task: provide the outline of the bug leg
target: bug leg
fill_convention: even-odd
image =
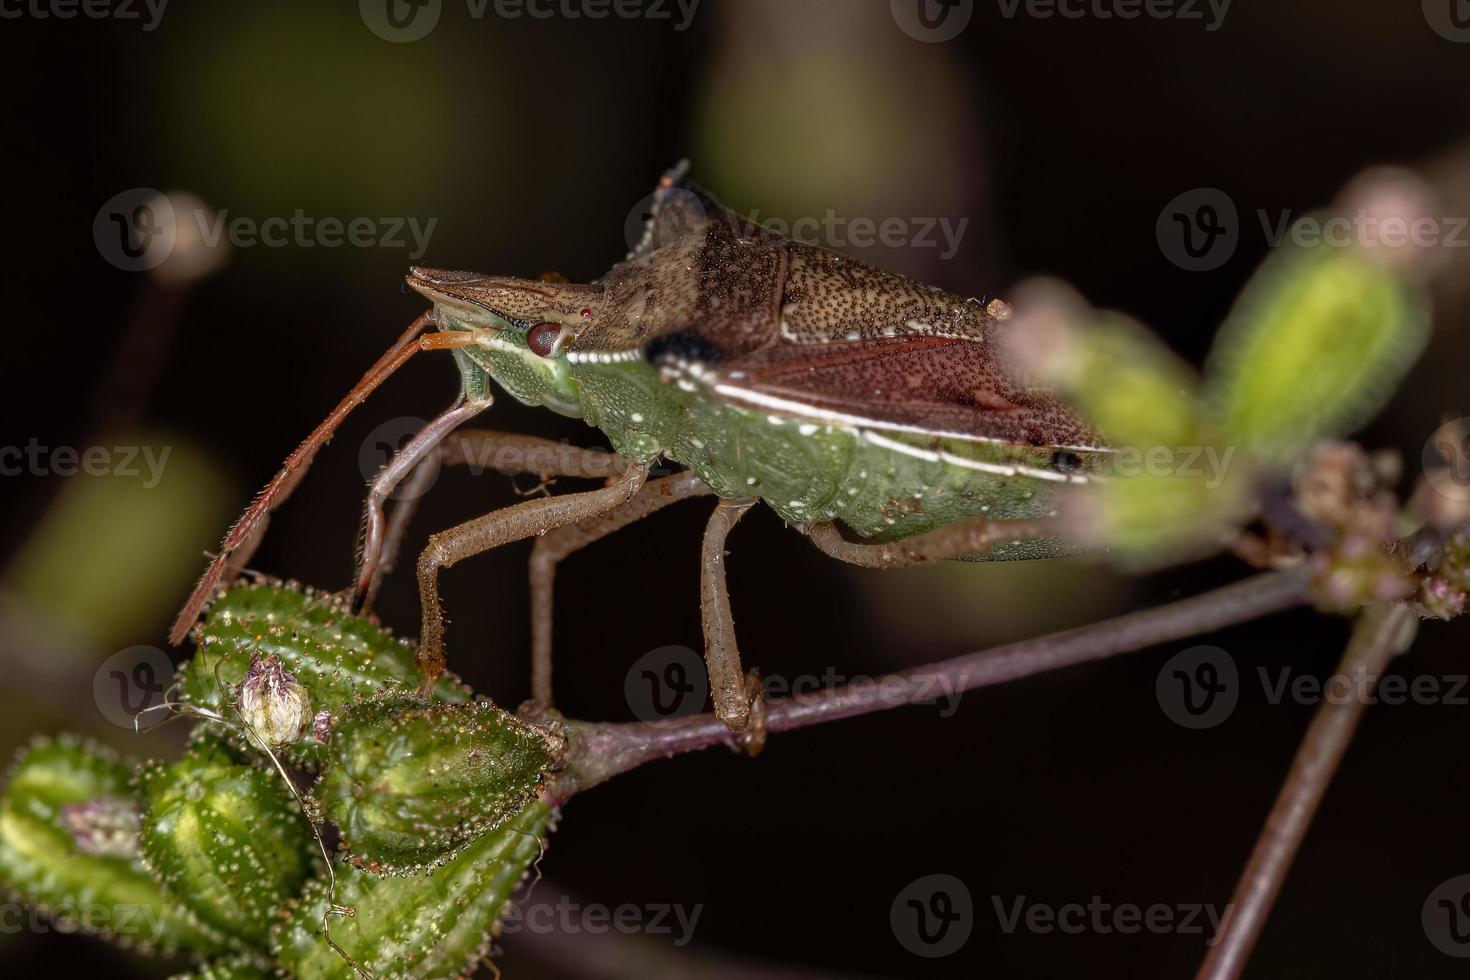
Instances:
[[[629,464],[621,476],[607,486],[596,490],[530,500],[504,508],[432,536],[418,562],[422,625],[418,659],[427,692],[444,671],[445,659],[443,649],[444,622],[438,594],[438,572],[458,561],[519,539],[541,534],[551,529],[597,516],[627,501],[645,483],[648,464]]]
[[[532,698],[544,705],[551,706],[553,600],[555,572],[560,561],[581,548],[679,501],[713,492],[709,485],[692,472],[684,472],[649,482],[625,503],[596,517],[555,529],[537,538],[534,543],[530,563],[532,658]]]
[[[394,455],[373,479],[365,504],[363,546],[352,596],[352,609],[354,613],[362,611],[373,585],[383,548],[385,518],[384,503],[403,479],[423,461],[431,457],[442,440],[462,424],[481,412],[491,404],[488,398],[484,400],[459,400],[448,410],[431,421]]]
[[[433,323],[432,314],[426,313],[415,320],[389,351],[384,354],[286,460],[271,482],[258,495],[227,534],[218,551],[178,615],[169,634],[169,642],[176,645],[183,641],[217,587],[225,581],[228,572],[244,563],[258,542],[260,526],[270,513],[290,494],[323,444],[328,441],[344,419],[384,381],[419,351],[452,349],[477,343],[480,335],[470,330],[421,335]]]
[[[388,517],[379,562],[361,610],[364,615],[370,612],[384,578],[395,568],[402,541],[422,496],[427,493],[442,463],[442,450],[437,447],[419,463],[406,480],[402,497],[396,503]]]
[[[831,522],[812,524],[800,529],[817,548],[829,556],[848,563],[869,568],[897,568],[980,554],[997,545],[1021,540],[1056,537],[1061,533],[1059,525],[1051,519],[996,521],[981,518],[948,525],[920,534],[894,541],[869,543],[851,542],[842,537],[835,524]]]
[[[705,646],[705,656],[715,714],[732,731],[743,731],[747,725],[751,711],[737,645],[725,576],[725,541],[729,532],[744,514],[757,502],[753,499],[722,499],[711,515],[704,534],[701,557],[701,615]]]
[[[535,473],[544,480],[560,476],[592,479],[621,475],[627,468],[627,462],[610,451],[569,446],[563,443],[537,437],[479,429],[460,429],[449,433],[438,446],[422,460],[408,478],[402,498],[396,502],[388,519],[376,571],[368,588],[363,610],[370,609],[385,576],[395,568],[401,542],[421,497],[430,486],[439,466],[467,466],[475,475],[491,469],[502,474]]]

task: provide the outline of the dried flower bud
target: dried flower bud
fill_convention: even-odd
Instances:
[[[1466,601],[1466,593],[1451,582],[1440,576],[1431,576],[1424,579],[1420,589],[1419,602],[1430,616],[1444,620],[1450,620],[1459,616],[1464,612]]]
[[[310,696],[306,689],[275,655],[255,655],[238,691],[239,709],[251,740],[274,751],[298,741],[311,723]]]
[[[138,837],[142,823],[141,809],[135,799],[119,796],[102,796],[80,803],[65,804],[60,809],[60,817],[82,853],[98,856],[131,858],[137,854]]]

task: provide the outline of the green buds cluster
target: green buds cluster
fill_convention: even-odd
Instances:
[[[424,701],[409,695],[391,694],[351,706],[333,733],[322,778],[313,791],[323,817],[338,827],[354,864],[379,874],[412,871],[443,862],[459,847],[498,826],[533,800],[560,749],[561,740],[488,703],[457,705]]]
[[[1250,515],[1262,477],[1284,477],[1317,442],[1349,433],[1376,411],[1425,346],[1428,324],[1423,255],[1375,253],[1371,247],[1322,243],[1312,247],[1283,247],[1270,256],[1244,290],[1218,336],[1202,378],[1141,325],[1121,315],[1093,310],[1063,286],[1034,284],[1017,296],[1016,307],[1025,324],[1014,329],[1013,359],[1024,373],[1064,392],[1107,438],[1114,451],[1092,493],[1083,497],[1078,531],[1107,547],[1126,564],[1153,564],[1216,549],[1224,536]],[[1365,200],[1379,209],[1420,200],[1408,175],[1378,173],[1350,188],[1344,207],[1351,210]]]
[[[144,949],[208,955],[229,947],[227,934],[201,921],[153,876],[142,861],[138,837],[143,823],[143,805],[131,787],[133,768],[106,748],[71,737],[38,740],[22,753],[11,770],[0,810],[0,881],[14,898],[83,930],[107,935],[124,944]]]
[[[538,794],[563,753],[564,739],[482,700],[473,702],[458,681],[441,682],[431,699],[420,695],[413,650],[327,596],[269,583],[224,592],[196,633],[200,649],[182,674],[185,709],[200,720],[182,759],[132,767],[105,750],[70,738],[38,742],[17,761],[0,802],[0,880],[20,901],[135,946],[185,953],[204,963],[193,980],[243,980],[286,975],[299,980],[360,976],[416,978],[459,976],[486,955],[502,909],[541,851],[553,810]],[[342,853],[325,865],[325,840],[339,839]]]

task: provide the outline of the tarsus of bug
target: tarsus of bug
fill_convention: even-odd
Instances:
[[[383,354],[339,403],[290,455],[270,482],[255,498],[229,532],[177,617],[169,633],[169,642],[174,645],[182,643],[216,588],[224,578],[236,552],[247,547],[262,522],[290,494],[316,454],[353,410],[415,354],[427,350],[450,350],[479,343],[488,331],[480,330],[444,332],[425,336],[424,331],[437,322],[431,310],[415,319],[388,351]]]
[[[310,811],[302,794],[277,755],[237,708],[238,700],[230,694],[219,673],[224,661],[241,650],[237,648],[220,655],[213,667],[214,680],[222,703],[228,706],[238,720],[234,722],[220,714],[197,705],[172,700],[171,696],[177,688],[177,684],[170,686],[162,703],[145,709],[134,716],[134,729],[139,734],[155,730],[180,717],[191,715],[231,727],[238,726],[246,732],[248,741],[252,741],[265,752],[296,801],[323,858],[328,878],[327,907],[322,916],[322,935],[327,944],[364,980],[377,980],[374,974],[362,966],[332,938],[329,921],[331,917],[356,917],[356,908],[337,904],[337,879],[334,864],[318,825],[310,816]],[[172,715],[155,724],[140,729],[138,720],[142,715],[166,707],[174,709]],[[258,651],[258,642],[249,648],[252,655]]]

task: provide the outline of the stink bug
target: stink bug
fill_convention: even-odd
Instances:
[[[723,208],[684,178],[683,164],[661,179],[642,241],[597,283],[579,284],[413,268],[406,281],[433,304],[305,441],[231,531],[173,627],[172,640],[180,643],[217,587],[246,560],[266,515],[282,501],[341,420],[395,369],[420,350],[453,349],[462,376],[462,397],[403,447],[374,480],[368,496],[363,553],[352,597],[358,609],[374,588],[385,543],[383,501],[417,465],[439,453],[450,463],[471,444],[527,459],[524,469],[550,476],[609,476],[601,489],[524,501],[433,536],[418,563],[423,625],[417,657],[426,686],[435,683],[445,665],[437,579],[440,568],[510,541],[533,536],[533,697],[550,704],[551,588],[555,565],[566,553],[682,498],[710,494],[720,498],[704,536],[701,591],[707,665],[716,714],[734,731],[745,730],[753,707],[735,643],[723,568],[725,534],[751,505],[762,501],[829,555],[856,564],[887,568],[948,558],[1018,559],[1054,556],[1069,550],[1050,523],[1057,487],[1087,481],[1106,449],[1087,423],[1051,394],[1025,385],[1002,364],[1001,346],[1011,309],[999,299],[984,303],[893,275],[827,249],[790,240]],[[541,441],[491,432],[452,432],[491,403],[491,379],[518,400],[582,419],[603,431],[616,453],[573,453],[554,465],[529,461]],[[650,464],[663,456],[688,470],[649,481]]]

